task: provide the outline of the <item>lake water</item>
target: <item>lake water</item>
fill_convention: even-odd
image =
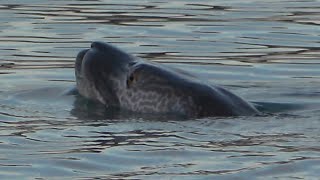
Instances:
[[[63,1],[27,0],[1,1],[0,11],[0,179],[185,179],[318,179],[320,174],[320,0],[314,0],[237,0],[221,1],[202,0],[194,1],[188,0],[174,1],[152,0],[134,1],[130,0],[103,0],[95,1],[83,0]],[[78,96],[64,95],[66,91],[75,85],[74,68],[75,55],[82,49],[88,48],[91,42],[96,40],[109,42],[139,57],[166,64],[189,71],[215,84],[221,85],[248,100],[262,104],[266,115],[259,117],[210,118],[184,120],[184,121],[167,118],[157,119],[125,116],[111,117],[102,108],[90,103]]]

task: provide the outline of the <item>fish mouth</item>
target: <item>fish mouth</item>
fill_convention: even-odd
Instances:
[[[106,44],[101,42],[92,42],[91,44],[91,48],[81,50],[77,55],[75,65],[75,71],[76,77],[83,78],[82,75],[82,70],[83,62],[85,57],[88,53],[90,51],[95,51],[99,52],[99,51],[103,52],[103,49],[106,49]]]
[[[75,66],[75,70],[76,76],[80,77],[84,75],[84,71],[88,71],[86,70],[92,71],[96,71],[100,69],[101,69],[106,72],[114,72],[118,70],[123,70],[123,67],[127,66],[130,62],[135,61],[134,57],[118,48],[107,43],[96,41],[91,43],[91,48],[87,49],[85,49],[79,52],[76,58]]]
[[[119,102],[117,95],[117,91],[122,88],[122,84],[125,84],[127,75],[126,74],[128,70],[128,64],[134,60],[132,56],[125,52],[107,43],[99,42],[91,42],[91,48],[82,50],[77,54],[75,65],[75,72],[77,88],[80,94],[87,98],[97,100],[101,102],[107,106],[118,106]]]
[[[83,49],[85,50],[81,50],[77,55],[75,63],[75,74],[77,78],[82,78],[81,73],[82,64],[84,57],[86,54],[90,49]]]

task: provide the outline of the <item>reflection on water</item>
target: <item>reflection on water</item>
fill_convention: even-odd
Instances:
[[[0,52],[1,56],[0,63],[0,179],[43,178],[53,177],[91,179],[202,179],[206,178],[245,179],[252,177],[297,179],[297,178],[314,179],[319,177],[320,162],[319,131],[319,105],[320,49],[319,12],[320,2],[316,0],[296,1],[207,1],[152,1],[107,0],[97,1],[55,1],[31,0],[26,3],[16,0],[11,0],[0,5]],[[110,42],[140,57],[184,69],[217,84],[223,85],[237,94],[255,103],[270,114],[259,117],[211,118],[182,121],[173,117],[138,116],[106,110],[98,104],[87,101],[75,95],[65,95],[74,85],[74,60],[78,51],[89,46],[90,42],[96,40]]]

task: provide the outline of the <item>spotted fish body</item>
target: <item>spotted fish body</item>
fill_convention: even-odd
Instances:
[[[119,102],[121,107],[137,112],[148,113],[164,113],[173,114],[190,115],[194,113],[194,103],[192,97],[191,97],[184,93],[185,89],[176,88],[174,84],[165,78],[160,76],[158,73],[165,73],[163,72],[157,72],[152,69],[156,69],[155,65],[149,64],[140,64],[135,72],[137,80],[126,88],[121,90],[117,91],[117,95],[119,98]]]
[[[108,107],[114,107],[140,113],[167,114],[175,114],[190,117],[221,116],[252,115],[259,113],[252,105],[230,92],[218,86],[213,86],[185,72],[159,64],[143,60],[130,55],[115,47],[105,43],[99,42],[93,42],[90,49],[81,51],[77,56],[76,65],[76,73],[77,87],[81,95],[100,102],[104,104]]]

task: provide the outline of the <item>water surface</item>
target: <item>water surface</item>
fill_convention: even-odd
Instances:
[[[189,0],[177,1],[148,0],[144,1],[115,0],[87,1],[82,0],[66,1],[53,1],[33,0],[23,3],[17,0],[12,0],[0,4],[0,83],[0,179],[34,179],[38,178],[89,179],[242,179],[254,178],[317,179],[320,175],[320,79],[320,28],[319,24],[320,0],[283,1],[268,0],[263,2],[254,0],[230,1]],[[173,118],[158,117],[112,116],[97,104],[93,104],[78,96],[66,96],[65,92],[75,85],[74,69],[74,60],[77,53],[95,40],[111,43],[137,56],[186,70],[215,84],[219,84],[250,101],[260,103],[267,115],[258,117],[208,118],[181,121]]]

